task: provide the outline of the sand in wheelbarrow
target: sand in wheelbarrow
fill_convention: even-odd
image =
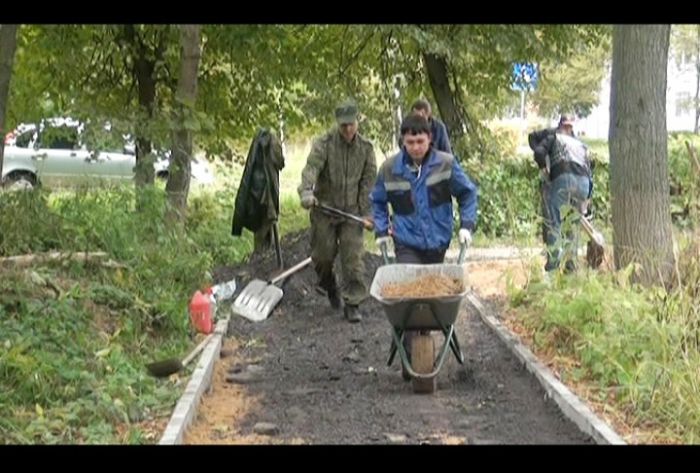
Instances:
[[[436,274],[434,275],[425,275],[415,279],[403,282],[386,284],[381,289],[382,297],[389,299],[398,298],[407,298],[442,297],[460,294],[464,289],[463,281],[443,275]]]

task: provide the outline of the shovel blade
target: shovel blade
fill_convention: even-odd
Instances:
[[[183,364],[179,359],[174,358],[155,362],[146,365],[147,370],[152,376],[160,378],[169,376],[178,372],[183,369]]]
[[[242,291],[233,303],[232,308],[233,313],[255,322],[265,320],[271,313],[283,296],[283,291],[278,287],[265,281],[256,279],[250,282]]]

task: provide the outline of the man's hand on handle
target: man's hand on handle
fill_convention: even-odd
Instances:
[[[464,245],[468,247],[471,246],[472,240],[472,236],[470,230],[466,229],[467,228],[463,228],[459,230],[459,234],[458,236],[460,244]]]
[[[319,203],[317,199],[313,194],[309,193],[310,194],[304,195],[301,199],[301,204],[303,208],[308,210],[315,206]]]

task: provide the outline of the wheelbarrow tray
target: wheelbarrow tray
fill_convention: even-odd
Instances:
[[[390,323],[393,327],[403,330],[440,330],[444,327],[454,324],[468,290],[463,265],[442,263],[426,265],[414,264],[395,264],[382,266],[377,269],[370,288],[370,295],[381,304]],[[401,283],[414,280],[427,275],[441,275],[462,281],[463,289],[459,294],[435,297],[397,298],[387,298],[382,296],[381,292],[383,287],[391,283]]]

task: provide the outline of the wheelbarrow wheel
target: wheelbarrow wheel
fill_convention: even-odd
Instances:
[[[432,336],[428,333],[417,333],[412,337],[411,350],[411,357],[412,367],[415,372],[422,374],[430,373],[433,369],[434,361],[434,341]],[[436,375],[431,378],[412,378],[412,386],[414,393],[423,393],[427,394],[434,393],[436,389]]]

